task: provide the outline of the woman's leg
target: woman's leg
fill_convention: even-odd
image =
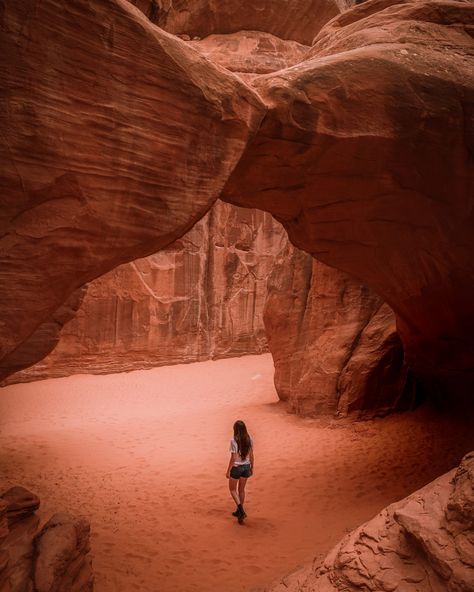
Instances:
[[[237,485],[240,481],[237,479],[233,479],[231,476],[229,479],[229,488],[231,495],[235,502],[238,507],[241,503],[238,491],[237,490]]]
[[[238,482],[238,493],[241,505],[243,506],[245,499],[245,490],[247,479],[248,478],[241,477]]]

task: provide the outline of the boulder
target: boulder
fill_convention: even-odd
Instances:
[[[94,582],[90,553],[90,526],[88,520],[83,517],[62,513],[56,514],[38,531],[40,520],[35,513],[41,503],[38,497],[23,487],[15,486],[0,495],[0,591],[5,592],[92,592]]]
[[[464,457],[459,467],[449,472],[403,500],[387,507],[374,518],[346,536],[328,555],[322,562],[307,566],[271,588],[271,592],[373,592],[472,592],[474,588],[474,550],[473,523],[474,515],[474,452]],[[459,524],[464,524],[460,532]]]
[[[64,513],[57,513],[49,520],[35,537],[35,546],[36,554],[34,570],[35,591],[40,592],[88,592],[93,590],[93,575],[89,552],[90,548],[89,540],[90,526],[87,520],[81,517],[77,517]]]
[[[1,500],[7,504],[6,509],[6,516],[8,521],[8,525],[10,526],[21,520],[30,516],[40,507],[40,501],[38,497],[28,490],[20,486],[15,486],[3,492],[0,496]]]

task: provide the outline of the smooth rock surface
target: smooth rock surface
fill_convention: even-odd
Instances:
[[[27,0],[7,0],[2,3],[0,49],[2,98],[0,117],[2,140],[0,146],[2,205],[0,225],[0,299],[2,314],[0,325],[0,359],[8,356],[31,337],[79,287],[118,265],[164,248],[191,228],[213,204],[265,111],[256,94],[235,76],[209,62],[181,40],[152,25],[144,15],[125,0],[85,0],[79,4],[45,0],[32,9]],[[3,375],[10,370],[3,364]]]
[[[328,555],[321,565],[307,566],[272,588],[271,592],[368,592],[472,592],[474,588],[474,452],[464,457],[459,467],[442,476],[403,500],[389,506],[374,518],[345,537]]]
[[[224,191],[224,198],[238,205],[262,208],[272,213],[287,229],[291,241],[323,262],[348,273],[366,283],[394,309],[409,365],[425,380],[435,379],[452,391],[467,391],[474,382],[474,307],[472,297],[474,289],[474,183],[472,120],[474,99],[473,39],[474,4],[460,1],[417,1],[401,3],[372,0],[337,17],[320,32],[306,60],[288,69],[255,78],[252,82],[269,109],[259,131],[234,171]]]
[[[31,367],[37,362],[49,354],[54,348],[58,344],[63,326],[69,321],[74,318],[82,303],[87,290],[87,284],[74,291],[69,297],[53,314],[51,318],[39,325],[30,337],[9,354],[2,359],[0,363],[0,377],[8,375],[12,373],[19,373],[22,369]]]
[[[285,231],[269,214],[261,211],[239,208],[218,201],[210,212],[185,235],[168,248],[153,255],[119,267],[89,284],[87,295],[77,315],[62,331],[60,342],[52,354],[36,365],[12,376],[7,382],[11,383],[55,376],[65,376],[80,372],[108,373],[171,364],[205,360],[267,351],[267,342],[263,322],[263,309],[266,296],[266,284],[277,254],[288,240]]]
[[[280,398],[286,401],[289,410],[300,415],[346,415],[353,412],[375,415],[409,407],[411,403],[407,370],[404,360],[403,348],[396,332],[394,315],[390,308],[366,286],[343,273],[315,260],[308,254],[287,245],[280,255],[269,279],[264,318],[269,345],[275,363],[275,387]]]

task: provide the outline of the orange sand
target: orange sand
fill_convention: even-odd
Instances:
[[[42,519],[61,510],[85,514],[92,522],[92,546],[97,592],[239,591],[260,588],[327,550],[348,530],[368,519],[387,504],[402,497],[454,466],[465,452],[474,448],[474,436],[468,427],[427,410],[359,424],[300,419],[286,414],[273,389],[271,356],[263,355],[102,376],[84,375],[6,387],[0,391],[2,487],[20,483],[40,495]],[[240,527],[230,514],[233,509],[225,477],[232,424],[237,417],[246,420],[255,443],[256,471],[248,486],[247,523]]]

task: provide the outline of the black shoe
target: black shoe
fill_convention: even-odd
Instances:
[[[240,513],[238,509],[235,510],[237,511],[232,512],[232,514],[234,517],[238,517]]]
[[[244,520],[247,516],[248,515],[244,512],[246,511],[241,511],[243,512],[239,512],[237,516],[239,524],[243,524]]]

